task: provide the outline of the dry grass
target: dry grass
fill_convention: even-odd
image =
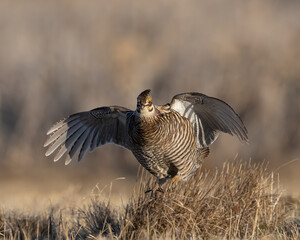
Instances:
[[[33,216],[2,211],[0,215],[0,237],[8,239],[45,239],[49,238],[62,239],[94,239],[104,237],[122,239],[215,239],[221,238],[230,239],[299,239],[300,235],[299,200],[285,197],[279,185],[278,176],[267,172],[265,164],[254,164],[250,162],[236,161],[232,163],[225,163],[222,170],[213,172],[199,170],[198,174],[186,183],[178,183],[172,186],[167,186],[164,194],[158,193],[154,196],[144,193],[148,188],[154,185],[154,179],[142,171],[132,197],[125,208],[117,210],[110,206],[110,201],[105,202],[99,201],[97,197],[93,198],[87,206],[80,209],[68,209],[61,210],[57,207],[51,209],[43,214]]]
[[[172,236],[173,239],[202,238],[224,237],[229,239],[236,238],[240,239],[255,238],[261,237],[272,234],[280,234],[279,228],[286,220],[293,207],[281,198],[282,193],[278,186],[273,174],[268,174],[264,164],[257,164],[236,162],[234,163],[226,163],[221,171],[213,173],[209,172],[202,172],[197,175],[187,183],[181,183],[168,189],[165,193],[153,198],[143,194],[149,184],[154,184],[152,179],[146,183],[140,183],[138,192],[127,208],[126,215],[126,223],[124,233],[127,237],[139,238],[143,236],[153,236],[158,239],[161,235]],[[295,237],[299,237],[299,232],[294,232]],[[289,228],[289,234],[292,234],[292,228]]]
[[[62,217],[62,212],[57,208],[53,208],[49,210],[35,215],[16,212],[5,212],[3,209],[0,213],[0,239],[69,239],[75,239],[77,227],[74,222],[72,223],[73,218],[72,214],[67,216]]]

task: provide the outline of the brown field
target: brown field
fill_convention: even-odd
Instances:
[[[94,238],[193,238],[234,238],[299,239],[300,158],[300,1],[273,0],[235,1],[204,0],[196,1],[164,0],[159,2],[122,0],[110,1],[78,1],[58,0],[43,2],[35,0],[19,1],[1,0],[0,5],[0,239]],[[185,186],[179,184],[167,190],[165,194],[154,199],[144,195],[149,176],[137,177],[139,165],[130,152],[118,147],[107,145],[90,154],[80,163],[74,162],[65,167],[63,161],[56,163],[44,156],[43,144],[46,139],[46,131],[52,124],[70,114],[106,105],[122,105],[134,110],[137,95],[146,88],[152,89],[154,104],[167,103],[176,93],[196,91],[225,100],[239,113],[249,132],[249,144],[242,144],[232,136],[221,135],[211,148],[211,153],[196,176]]]

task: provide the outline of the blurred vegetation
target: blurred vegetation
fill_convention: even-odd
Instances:
[[[32,0],[17,2],[2,0],[0,6],[0,165],[2,176],[20,172],[24,175],[31,175],[29,170],[58,168],[64,164],[56,165],[44,156],[43,144],[46,138],[46,130],[57,121],[72,113],[107,105],[121,105],[134,109],[137,95],[146,88],[152,89],[154,103],[161,104],[168,102],[177,93],[195,91],[220,98],[229,103],[240,115],[249,131],[250,145],[244,145],[229,136],[221,136],[213,146],[212,153],[206,164],[213,166],[221,166],[222,162],[238,153],[244,159],[252,158],[256,161],[267,160],[272,166],[277,167],[300,156],[300,20],[300,1],[271,0],[263,1],[208,0],[196,1],[164,0],[155,5],[150,1],[132,1],[128,0],[104,1],[50,1],[44,2]],[[105,173],[108,169],[117,171],[116,175],[125,174],[134,175],[138,165],[131,154],[120,148],[106,146],[87,156],[83,164],[72,163],[72,168],[85,173],[81,178],[88,179],[91,174]],[[288,175],[298,176],[299,168],[292,167]],[[83,181],[77,176],[73,181]],[[44,170],[45,177],[50,175]]]

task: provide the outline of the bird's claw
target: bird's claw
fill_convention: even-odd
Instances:
[[[151,196],[155,196],[156,192],[164,193],[164,191],[158,183],[153,189],[150,189],[146,191],[145,192],[146,195],[148,193],[151,192]]]

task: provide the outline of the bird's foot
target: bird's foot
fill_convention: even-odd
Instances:
[[[146,194],[151,192],[151,196],[155,196],[156,192],[164,193],[164,191],[161,186],[157,183],[153,189],[148,189],[150,190],[145,191]]]

